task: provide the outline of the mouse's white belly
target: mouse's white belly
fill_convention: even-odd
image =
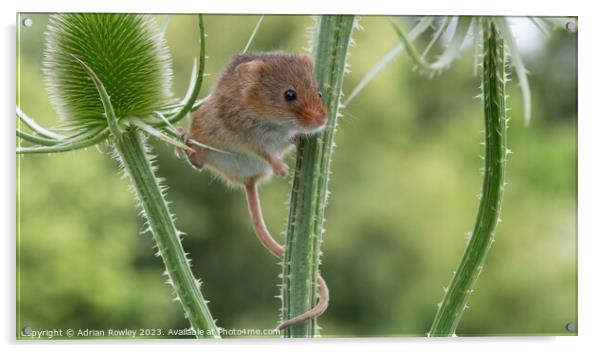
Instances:
[[[271,176],[272,172],[271,166],[264,160],[256,156],[244,153],[239,153],[233,152],[229,154],[211,151],[213,152],[208,153],[205,163],[209,168],[232,182],[245,183],[251,179],[258,177],[261,179]]]

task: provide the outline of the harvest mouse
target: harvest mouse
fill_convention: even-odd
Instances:
[[[255,232],[262,243],[271,253],[280,258],[284,257],[284,248],[273,239],[264,223],[257,187],[260,182],[267,180],[274,174],[278,176],[287,176],[289,167],[282,161],[283,156],[291,150],[295,141],[302,136],[307,136],[320,132],[325,126],[327,119],[327,109],[315,78],[313,61],[309,57],[278,52],[260,52],[235,55],[229,62],[219,78],[210,96],[195,114],[188,134],[181,130],[184,143],[193,140],[216,149],[199,148],[189,143],[196,151],[185,151],[189,162],[198,170],[207,169],[215,174],[228,185],[235,187],[243,187],[246,193],[249,211]],[[329,292],[323,277],[317,276],[319,300],[316,306],[301,315],[282,322],[278,327],[282,329],[322,315],[328,306]]]

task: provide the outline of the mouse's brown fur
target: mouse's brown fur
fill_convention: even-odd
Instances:
[[[227,65],[217,82],[209,98],[196,113],[188,134],[183,134],[184,139],[191,139],[226,152],[195,148],[195,152],[186,151],[189,162],[199,170],[206,168],[218,175],[230,185],[244,187],[247,195],[248,205],[254,228],[259,239],[276,257],[283,258],[284,248],[273,239],[265,226],[257,192],[257,184],[275,174],[282,176],[288,175],[288,167],[281,158],[292,149],[294,141],[302,135],[309,135],[322,131],[327,119],[327,108],[322,99],[314,74],[313,62],[308,56],[277,52],[237,54]],[[328,290],[323,278],[319,275],[319,303],[309,311],[280,324],[279,328],[294,325],[322,314],[328,304]],[[288,90],[294,92],[295,99],[286,99]]]
[[[313,72],[313,62],[307,56],[293,55],[277,52],[236,55],[230,62],[220,77],[210,97],[197,112],[190,128],[189,137],[210,146],[230,152],[230,155],[208,150],[198,151],[193,163],[198,167],[207,167],[225,179],[228,183],[243,186],[251,180],[259,181],[269,178],[273,171],[278,175],[286,175],[289,168],[280,160],[291,149],[294,138],[299,135],[315,133],[322,129],[327,119],[327,109],[321,98]],[[293,90],[298,97],[292,101],[286,101],[283,94],[288,90]]]

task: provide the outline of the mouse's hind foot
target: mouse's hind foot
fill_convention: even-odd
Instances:
[[[184,144],[188,145],[189,135],[187,131],[180,127],[176,127],[180,139]],[[176,147],[174,152],[175,152],[176,157],[181,159],[182,158],[186,155],[186,153],[183,148]]]

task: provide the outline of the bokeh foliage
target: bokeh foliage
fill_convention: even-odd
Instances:
[[[412,63],[403,56],[390,65],[343,111],[332,168],[330,205],[327,210],[322,271],[331,288],[331,306],[320,320],[323,336],[424,335],[429,328],[442,292],[463,250],[476,213],[481,180],[482,107],[477,99],[479,77],[472,74],[472,57],[467,52],[451,69],[431,80],[412,71]],[[184,328],[188,326],[162,277],[162,262],[154,257],[150,235],[139,235],[140,221],[126,181],[118,179],[114,161],[93,149],[66,154],[19,156],[19,268],[18,323],[35,328]],[[529,128],[522,123],[520,92],[510,83],[511,122],[507,140],[513,152],[509,160],[502,218],[495,243],[458,330],[457,335],[565,334],[565,324],[577,321],[576,252],[577,74],[576,35],[556,31],[543,46],[527,53],[525,59],[530,75],[533,112]],[[160,176],[165,177],[178,227],[189,234],[182,243],[191,256],[196,275],[203,278],[203,291],[220,326],[228,328],[272,328],[278,320],[279,265],[255,240],[241,192],[228,189],[205,173],[198,174],[173,156],[172,148],[156,143]],[[47,15],[35,14],[32,28],[20,28],[20,106],[47,127],[59,124],[43,85],[41,63]],[[206,95],[228,57],[242,49],[257,20],[257,16],[206,16],[208,77],[202,93]],[[385,17],[365,17],[360,20],[365,30],[356,32],[344,92],[350,90],[397,39]],[[306,28],[314,22],[307,16],[267,16],[251,50],[303,51],[307,47]],[[172,16],[166,37],[173,56],[176,95],[183,97],[196,49],[195,16]],[[282,231],[287,212],[288,182],[277,178],[261,188],[267,226],[276,235]],[[403,18],[406,27],[416,19]]]

